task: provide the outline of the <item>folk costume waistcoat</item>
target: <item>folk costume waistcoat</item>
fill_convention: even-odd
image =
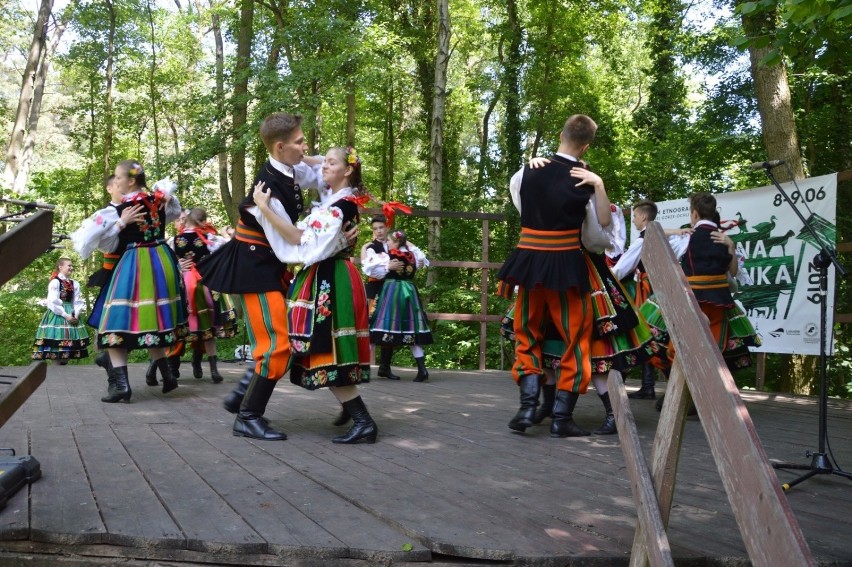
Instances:
[[[696,226],[694,232],[691,236],[685,253],[681,260],[681,266],[696,297],[699,302],[723,307],[732,307],[734,303],[727,280],[727,273],[732,257],[727,248],[724,244],[714,242],[711,238],[711,233],[717,228],[704,224]]]
[[[509,256],[497,276],[501,281],[501,295],[511,296],[505,291],[518,284],[528,289],[542,288],[558,291],[566,291],[572,287],[586,293],[590,288],[588,271],[580,244],[580,231],[585,215],[585,207],[594,191],[590,186],[576,186],[579,180],[570,176],[570,169],[574,167],[585,167],[579,162],[554,154],[546,166],[535,169],[525,165],[520,191],[522,232],[518,246]]]
[[[369,276],[365,285],[366,296],[370,300],[374,299],[380,292],[382,288],[384,280],[370,277]],[[371,250],[377,254],[387,253],[387,251],[385,243],[374,239],[367,247],[367,249]]]
[[[239,294],[277,291],[286,292],[288,282],[284,279],[288,267],[277,258],[269,245],[261,225],[247,209],[256,206],[250,194],[239,205],[239,222],[233,239],[199,263],[197,267],[202,276],[202,283],[214,291]],[[304,209],[302,191],[295,183],[293,178],[280,172],[267,161],[261,169],[251,187],[264,180],[266,189],[281,202],[294,225]]]

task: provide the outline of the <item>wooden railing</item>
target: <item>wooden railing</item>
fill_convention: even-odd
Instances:
[[[608,383],[621,442],[637,508],[638,522],[630,565],[673,565],[666,529],[674,493],[677,467],[690,392],[751,561],[754,565],[771,567],[782,565],[806,566],[815,564],[803,535],[762,446],[751,419],[713,336],[659,223],[653,222],[647,227],[642,258],[677,352],[652,450],[650,471],[643,454],[621,375],[615,371],[610,372]]]

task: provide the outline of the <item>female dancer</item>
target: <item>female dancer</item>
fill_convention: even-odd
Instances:
[[[78,282],[70,278],[73,268],[72,260],[63,257],[58,260],[56,270],[52,273],[48,286],[47,309],[37,330],[32,356],[33,360],[52,360],[65,365],[69,359],[85,358],[88,354],[87,346],[91,340],[80,318],[84,306]]]
[[[398,269],[388,271],[374,311],[370,321],[370,342],[383,347],[408,345],[419,369],[414,381],[421,382],[428,380],[428,372],[425,366],[425,355],[422,347],[432,343],[433,339],[423,305],[416,288],[412,282],[417,266],[415,256],[407,246],[407,237],[403,231],[397,230],[388,234],[388,254],[391,260],[397,260]]]
[[[270,243],[281,262],[299,262],[304,265],[288,291],[288,311],[289,333],[292,351],[291,382],[309,390],[328,387],[342,406],[343,416],[334,423],[343,424],[351,417],[354,423],[347,433],[333,438],[334,443],[376,442],[378,429],[358,392],[357,384],[369,382],[369,360],[370,356],[367,302],[363,284],[358,269],[350,262],[354,242],[347,241],[342,230],[350,231],[359,221],[358,207],[369,199],[364,190],[361,174],[361,162],[353,148],[332,148],[326,155],[322,168],[322,180],[328,187],[320,192],[320,202],[315,204],[309,215],[295,226],[270,210],[270,194],[264,191],[262,182],[255,187],[253,199],[265,217],[275,224],[288,242]]]
[[[163,378],[162,393],[173,391],[178,385],[167,364],[165,349],[179,340],[186,332],[186,316],[176,257],[163,239],[165,225],[180,214],[180,203],[172,194],[174,187],[165,182],[158,182],[152,192],[147,191],[144,168],[135,160],[125,160],[116,165],[114,182],[124,196],[120,205],[113,210],[121,216],[106,213],[95,216],[92,223],[85,223],[72,237],[76,251],[85,259],[95,247],[123,252],[114,269],[105,295],[98,328],[97,345],[108,350],[113,369],[108,381],[108,393],[101,400],[108,403],[129,400],[132,394],[128,379],[127,362],[129,349],[148,348],[152,359],[156,361]],[[114,226],[118,228],[118,233],[113,237]]]
[[[219,248],[225,242],[207,222],[207,214],[204,208],[192,208],[185,216],[181,232],[174,239],[173,246],[181,267],[187,297],[189,320],[189,331],[193,336],[193,341],[197,341],[193,356],[193,369],[195,378],[201,378],[200,358],[202,345],[208,356],[212,382],[218,383],[224,380],[218,371],[217,364],[216,338],[227,321],[231,328],[236,315],[232,307],[229,313],[222,311],[212,293],[207,287],[199,283],[201,276],[196,268],[197,262]]]

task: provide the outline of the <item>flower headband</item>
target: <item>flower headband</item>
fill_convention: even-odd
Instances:
[[[129,175],[130,175],[135,177],[144,173],[144,171],[142,165],[138,163],[134,163],[132,167],[128,170]]]
[[[361,163],[360,157],[357,154],[355,148],[351,146],[347,146],[345,149],[346,157],[346,162],[350,165],[356,168],[360,167]]]
[[[393,231],[391,234],[394,240],[398,241],[406,239],[406,235],[403,231],[399,230],[397,231]]]

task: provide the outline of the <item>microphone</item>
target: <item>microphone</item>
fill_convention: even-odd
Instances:
[[[785,160],[771,160],[773,161],[756,162],[751,164],[750,167],[753,170],[764,169],[768,169],[776,167],[786,163]]]

